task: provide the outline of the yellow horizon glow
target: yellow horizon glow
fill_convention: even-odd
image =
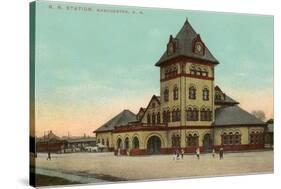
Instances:
[[[119,97],[113,97],[97,107],[93,107],[91,104],[85,105],[71,105],[63,107],[55,104],[41,103],[36,103],[36,121],[35,132],[36,136],[43,136],[46,131],[52,130],[57,136],[67,136],[69,132],[71,136],[82,136],[85,134],[90,136],[94,136],[93,131],[105,123],[119,113],[125,109],[130,109],[133,113],[137,113],[140,107],[146,107],[152,95],[144,95],[146,96],[130,99]],[[243,91],[237,91],[229,89],[226,93],[227,95],[240,102],[239,106],[251,113],[254,110],[263,110],[266,115],[266,119],[273,118],[273,98],[270,89],[257,92]]]

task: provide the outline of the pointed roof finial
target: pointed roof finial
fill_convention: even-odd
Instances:
[[[186,24],[188,23],[188,17],[186,17],[185,25]]]

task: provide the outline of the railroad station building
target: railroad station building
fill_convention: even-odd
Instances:
[[[198,146],[202,152],[207,152],[215,148],[217,151],[221,146],[226,151],[234,151],[256,149],[260,149],[264,148],[264,130],[267,124],[257,118],[251,114],[239,107],[239,102],[231,98],[231,94],[226,94],[223,89],[215,85],[215,69],[219,62],[210,51],[199,34],[195,31],[187,20],[175,37],[171,35],[168,39],[166,50],[155,65],[160,70],[160,95],[153,95],[151,99],[145,107],[140,107],[139,112],[135,114],[129,110],[124,110],[94,131],[96,133],[97,143],[102,143],[116,153],[119,148],[122,154],[139,155],[165,153],[173,153],[175,149],[182,148],[188,153],[194,153]]]

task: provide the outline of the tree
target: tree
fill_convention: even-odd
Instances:
[[[252,111],[252,115],[253,115],[257,118],[263,121],[267,120],[266,119],[266,117],[264,111],[260,110],[254,110]]]

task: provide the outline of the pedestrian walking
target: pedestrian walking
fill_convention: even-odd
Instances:
[[[213,159],[215,156],[215,149],[213,147],[212,154]]]
[[[220,160],[223,159],[223,148],[221,147],[219,151]]]
[[[176,153],[176,159],[179,160],[179,155],[180,157],[179,153],[179,150],[177,148]]]
[[[199,146],[196,150],[196,154],[198,161],[200,158],[200,150]]]
[[[51,153],[52,152],[48,151],[48,155],[47,160],[51,160]]]
[[[184,149],[182,147],[181,152],[181,159],[183,159],[184,155]]]

